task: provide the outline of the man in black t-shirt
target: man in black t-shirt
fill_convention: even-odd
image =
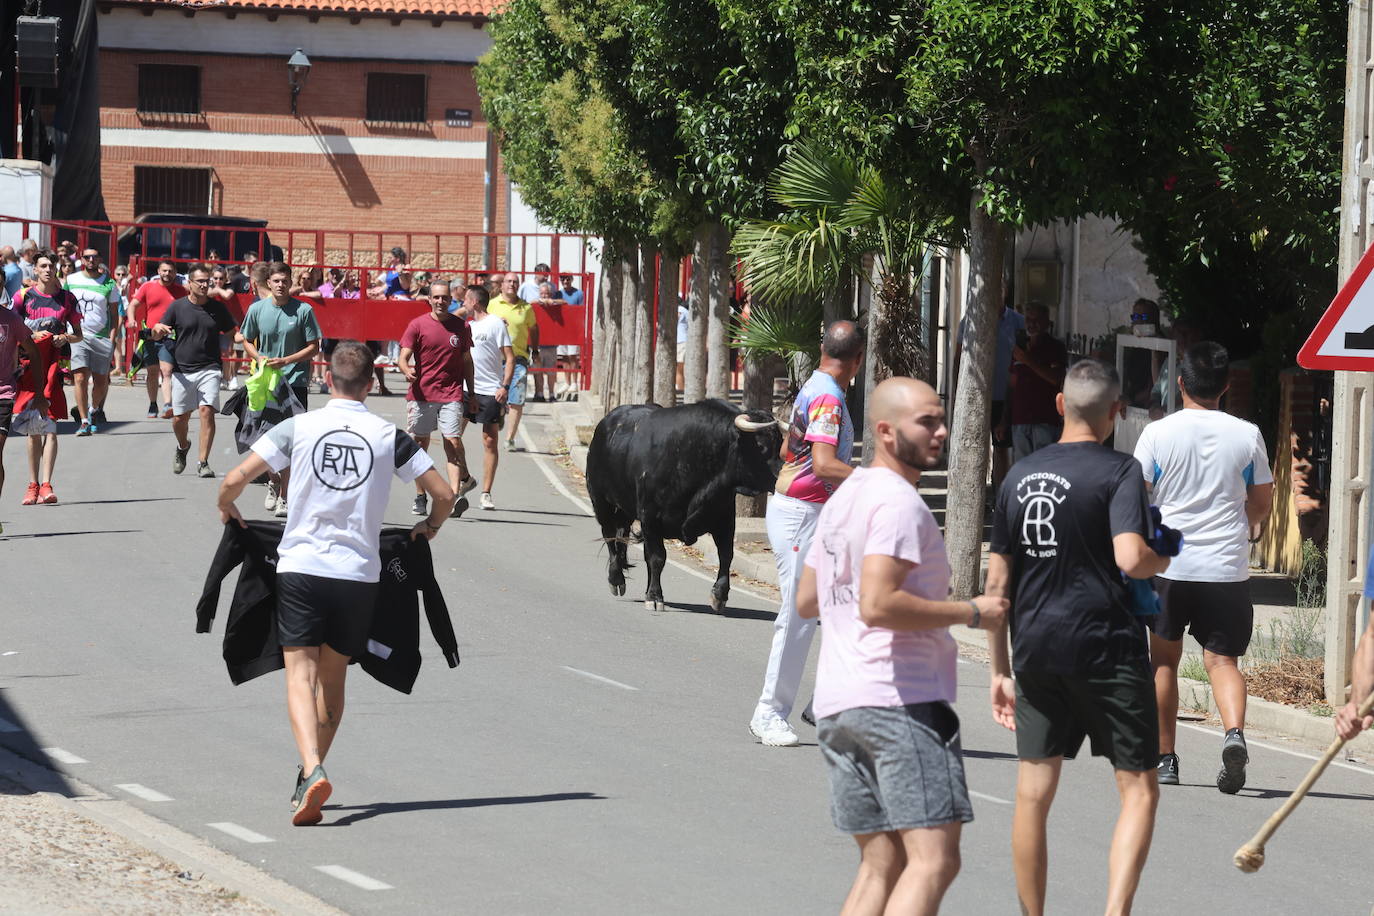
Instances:
[[[1047,872],[1046,825],[1064,757],[1073,757],[1087,736],[1093,754],[1111,759],[1122,807],[1111,848],[1107,912],[1128,912],[1149,850],[1157,802],[1158,722],[1144,626],[1133,612],[1122,572],[1142,580],[1165,571],[1169,562],[1146,543],[1154,531],[1139,466],[1132,456],[1104,448],[1120,404],[1120,383],[1114,368],[1089,358],[1074,365],[1055,401],[1066,423],[1059,441],[1016,463],[1001,486],[995,508],[986,594],[1010,599],[1011,656],[1003,632],[991,636],[993,716],[997,722],[1015,730],[1019,765],[1016,809],[1013,824],[1013,859],[1023,913],[1043,913]]]
[[[218,408],[222,376],[220,335],[234,331],[235,321],[222,303],[208,295],[210,270],[204,265],[196,264],[187,269],[187,296],[172,302],[151,330],[154,339],[161,340],[174,334],[172,387],[173,429],[177,443],[173,463],[173,473],[180,474],[184,471],[189,450],[189,418],[192,411],[198,411],[200,423],[198,477],[207,478],[216,477],[207,463],[215,434],[215,413]]]

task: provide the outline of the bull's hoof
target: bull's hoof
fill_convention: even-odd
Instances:
[[[619,584],[612,584],[610,587],[611,594],[614,596],[623,596],[626,591],[626,586],[623,582]]]
[[[664,600],[646,599],[644,602],[645,609],[657,612],[662,612],[666,610],[666,606]]]
[[[726,599],[712,595],[709,600],[709,604],[713,613],[722,613],[726,606]]]

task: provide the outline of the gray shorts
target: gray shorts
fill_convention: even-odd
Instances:
[[[931,702],[892,707],[864,707],[849,709],[818,721],[818,740],[829,776],[832,819],[839,831],[856,835],[908,829],[929,828],[973,819],[961,756],[958,716],[946,702]]]
[[[178,416],[196,411],[199,406],[209,406],[218,411],[222,379],[220,368],[210,368],[188,373],[176,372],[172,373],[172,395],[173,413]]]
[[[73,342],[70,347],[70,366],[73,370],[87,368],[95,375],[106,375],[110,374],[113,357],[113,341],[107,338],[84,337],[79,341]]]
[[[461,434],[461,422],[463,414],[463,401],[441,402],[407,401],[407,433],[413,436],[429,436],[437,429],[444,438],[459,438]]]

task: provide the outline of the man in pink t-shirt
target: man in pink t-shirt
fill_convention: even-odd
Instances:
[[[470,475],[461,438],[465,390],[468,399],[475,403],[471,332],[464,320],[448,311],[452,300],[450,283],[441,280],[430,283],[427,299],[431,311],[412,319],[400,338],[399,368],[409,383],[407,398],[407,431],[424,451],[428,449],[432,433],[437,429],[443,439],[450,484],[457,497],[450,517],[460,517],[469,506],[466,494],[476,487],[478,481]],[[428,514],[426,494],[418,483],[412,514],[423,516]]]
[[[915,487],[922,472],[938,464],[947,435],[943,408],[937,393],[922,381],[892,377],[875,388],[870,409],[876,442],[873,466],[855,470],[822,509],[798,590],[798,614],[824,621],[814,703],[820,748],[830,777],[832,818],[837,828],[856,837],[862,860],[844,910],[933,913],[958,871],[960,828],[973,817],[962,765],[958,718],[951,705],[956,693],[957,647],[947,628],[954,623],[997,630],[1007,611],[1008,600],[983,595],[970,601],[948,601],[950,570],[938,525]]]

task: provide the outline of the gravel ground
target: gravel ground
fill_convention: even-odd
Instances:
[[[0,776],[0,913],[33,916],[44,914],[226,914],[249,916],[276,912],[190,874],[183,875],[177,866],[71,811],[46,795],[34,793]]]

